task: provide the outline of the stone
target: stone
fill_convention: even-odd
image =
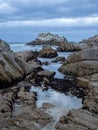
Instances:
[[[42,109],[43,108],[46,110],[56,106],[52,105],[54,104],[47,103],[43,103],[42,105]]]
[[[94,47],[98,47],[98,35],[96,35],[94,36],[89,38],[81,41],[80,43],[79,41],[79,45],[81,49],[85,49]]]
[[[43,46],[42,50],[39,51],[39,57],[48,58],[53,58],[57,56],[57,54],[56,50],[52,49],[52,47],[50,46]]]
[[[46,70],[44,70],[37,73],[37,75],[41,77],[46,77],[50,78],[54,76],[55,74],[55,72]]]
[[[79,130],[89,130],[87,129],[93,130],[97,130],[98,126],[98,116],[94,114],[92,114],[92,113],[85,110],[79,109],[81,110],[70,110],[70,111],[65,118],[64,117],[62,122],[62,118],[59,123],[58,122],[56,126],[57,130],[74,130],[72,129]]]
[[[98,48],[89,48],[91,49],[86,49],[82,51],[78,52],[76,52],[72,54],[68,57],[66,61],[59,69],[59,70],[65,74],[79,76],[91,75],[95,73],[98,73],[98,67],[97,69],[98,63],[98,58],[97,51],[98,53]]]
[[[78,44],[73,42],[66,42],[61,44],[60,44],[58,48],[57,47],[57,51],[64,52],[69,52],[80,51],[81,50]]]
[[[28,66],[24,61],[19,58],[10,50],[9,45],[7,45],[7,43],[1,40],[0,41],[0,46],[2,49],[2,51],[0,51],[0,89],[2,85],[2,87],[4,87],[8,84],[12,83],[14,80],[14,82],[20,80],[24,78],[26,74],[30,73],[30,70]]]
[[[27,62],[32,60],[36,59],[37,56],[36,56],[35,52],[31,51],[21,51],[14,53],[17,54],[15,55],[21,58],[22,59]]]
[[[60,62],[64,62],[65,61],[65,57],[61,56],[56,57],[52,62],[55,63]]]

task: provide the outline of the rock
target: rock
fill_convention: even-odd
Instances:
[[[69,56],[67,60],[59,69],[59,70],[65,74],[77,76],[80,76],[91,75],[95,73],[98,73],[98,67],[97,69],[98,63],[98,58],[97,51],[98,53],[98,48],[93,48],[89,49],[86,49],[82,51],[73,53],[73,54]]]
[[[0,52],[4,50],[7,51],[11,51],[10,48],[10,47],[4,40],[0,39]]]
[[[75,84],[77,87],[78,85],[80,89],[82,89],[86,90],[86,93],[84,92],[85,93],[83,99],[83,108],[79,110],[71,110],[67,116],[62,117],[60,121],[57,123],[56,128],[59,130],[71,130],[75,129],[76,130],[80,129],[87,130],[89,129],[94,130],[94,129],[97,130],[98,124],[98,88],[98,58],[97,51],[98,53],[98,48],[94,46],[95,47],[90,47],[87,49],[81,50],[83,51],[76,52],[69,56],[66,61],[60,68],[61,72],[66,73],[64,74],[68,75],[66,74],[71,75],[74,77],[75,77]]]
[[[56,57],[52,62],[55,63],[60,62],[64,62],[65,61],[65,57],[61,56]]]
[[[35,109],[31,114],[31,116],[34,122],[39,123],[41,127],[43,127],[47,125],[49,122],[50,124],[50,122],[52,118],[52,117],[48,114],[39,109]]]
[[[98,116],[94,114],[92,114],[92,113],[85,110],[79,109],[81,110],[70,110],[70,111],[67,116],[63,118],[63,122],[62,120],[62,118],[58,124],[57,122],[56,129],[59,130],[74,130],[72,129],[77,130],[89,130],[87,129],[93,130],[97,130],[98,126]]]
[[[94,47],[98,47],[98,35],[96,35],[94,36],[89,38],[89,39],[81,41],[79,44],[79,45],[81,49],[85,49]]]
[[[42,105],[42,109],[43,108],[46,110],[56,106],[52,105],[54,104],[47,103],[43,103]]]
[[[67,64],[68,65],[63,64],[59,69],[59,71],[60,71],[65,74],[75,76],[80,76],[91,75],[95,73],[98,73],[98,66],[97,68],[98,64],[98,61],[92,61],[94,62],[90,61],[80,61],[82,62],[78,62]]]
[[[53,58],[57,56],[57,54],[56,50],[53,49],[49,46],[43,46],[42,50],[39,51],[39,56],[45,58]]]
[[[57,47],[57,51],[64,52],[69,52],[80,51],[81,50],[78,44],[76,43],[70,42],[67,42],[60,44],[58,48]]]
[[[1,39],[0,44],[0,48],[2,48],[0,52],[0,87],[3,87],[14,81],[14,82],[20,80],[24,78],[26,74],[30,73],[30,69],[29,69],[27,64],[22,60],[19,58],[10,50],[9,45],[3,41]]]
[[[78,52],[74,52],[73,54],[69,55],[69,58],[68,56],[67,61],[68,63],[72,63],[81,61],[86,60],[98,60],[98,56],[97,51],[98,53],[98,48],[96,47],[92,48],[91,48],[83,50]]]
[[[44,44],[57,45],[61,43],[67,42],[66,38],[62,37],[59,36],[54,34],[48,33],[40,33],[36,39],[37,40],[35,40],[31,42],[27,43],[27,45],[38,45],[42,44],[43,45]]]
[[[44,65],[48,65],[51,64],[47,61],[41,63]]]
[[[27,62],[32,60],[36,59],[37,55],[36,56],[35,52],[31,51],[21,51],[14,53],[17,54],[15,55],[21,58],[22,59]]]
[[[46,77],[50,78],[54,76],[55,74],[55,72],[46,70],[44,70],[37,73],[37,75],[41,77]]]
[[[17,86],[14,86],[8,89],[2,90],[0,92],[0,125],[0,130],[18,130],[22,129],[35,130],[39,130],[39,129],[44,127],[45,126],[49,123],[50,123],[52,117],[48,114],[42,111],[44,110],[37,108],[36,107],[36,97],[37,95],[35,93],[28,91],[27,90],[24,86],[23,84],[25,83],[21,82],[20,84],[17,84]],[[27,84],[26,81],[25,84]]]
[[[43,70],[40,64],[40,63],[34,61],[30,61],[29,60],[28,65],[31,69],[31,71],[34,71]]]

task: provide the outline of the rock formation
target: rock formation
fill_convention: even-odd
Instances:
[[[57,51],[51,48],[53,47],[50,46],[44,46],[43,45],[42,50],[39,51],[39,55],[40,57],[49,58],[53,58],[57,56]]]
[[[85,49],[94,47],[98,47],[98,35],[96,35],[94,36],[80,42],[79,45],[81,49]]]
[[[36,39],[33,41],[26,44],[29,45],[50,45],[54,46],[52,45],[60,46],[56,49],[59,51],[79,51],[80,49],[80,48],[76,43],[72,42],[68,42],[66,38],[65,37],[61,37],[58,35],[53,34],[49,33],[40,33]]]
[[[88,91],[86,95],[83,99],[83,108],[78,110],[70,110],[70,111],[67,115],[62,117],[57,124],[56,127],[57,130],[74,130],[72,129],[78,130],[82,129],[85,130],[89,130],[87,129],[93,130],[97,130],[98,128],[98,90],[98,54],[97,39],[98,37],[97,36],[93,37],[88,40],[82,41],[84,43],[79,43],[85,45],[87,45],[87,48],[84,47],[84,49],[82,51],[76,52],[69,56],[65,63],[58,69],[66,75],[70,75],[74,77],[75,77],[75,84],[81,88],[83,88]]]
[[[18,80],[23,79],[23,78],[25,75],[30,73],[30,70],[25,62],[16,56],[10,49],[9,45],[5,42],[2,40],[0,40],[0,87],[6,86],[8,83],[11,83]]]
[[[61,66],[59,70],[64,73],[69,75],[80,76],[90,75],[96,73],[98,73],[98,66],[97,68],[98,64],[98,56],[97,51],[98,53],[98,48],[92,48],[90,49],[85,49],[82,51],[76,52],[69,56],[66,62]]]
[[[40,33],[39,35],[38,33],[38,37],[33,41],[26,44],[31,45],[37,45],[46,44],[44,45],[48,44],[53,45],[57,45],[61,43],[67,42],[66,38],[62,37],[59,36],[54,34],[48,33]]]

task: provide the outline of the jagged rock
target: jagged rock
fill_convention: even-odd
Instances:
[[[9,45],[7,45],[7,43],[1,40],[0,41],[0,49],[1,47],[0,52],[0,87],[6,86],[8,83],[13,83],[11,82],[16,81],[22,79],[23,79],[23,78],[26,74],[30,73],[30,70],[26,63],[15,55],[10,49]]]
[[[96,35],[94,36],[89,38],[89,39],[81,41],[79,44],[79,45],[81,49],[85,49],[94,47],[98,47],[98,35]]]
[[[66,38],[62,37],[59,36],[54,34],[48,33],[40,33],[36,39],[37,40],[35,40],[31,42],[27,43],[27,45],[35,45],[46,44],[57,45],[61,43],[67,42]]]
[[[39,51],[39,56],[41,57],[48,58],[52,58],[57,56],[57,54],[56,50],[53,49],[49,46],[43,46],[42,50]]]

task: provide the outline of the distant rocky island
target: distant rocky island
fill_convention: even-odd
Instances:
[[[52,116],[47,113],[46,110],[53,107],[53,104],[43,104],[42,108],[37,108],[36,101],[37,103],[38,95],[34,92],[30,92],[31,85],[40,86],[43,91],[46,91],[51,88],[60,92],[69,94],[77,96],[78,98],[82,98],[83,107],[79,109],[75,110],[75,109],[70,110],[67,114],[63,115],[55,125],[53,130],[98,130],[98,35],[89,38],[78,43],[73,42],[69,42],[65,37],[61,37],[57,35],[49,33],[40,33],[34,41],[26,43],[26,45],[42,45],[42,49],[39,51],[27,51],[13,52],[7,42],[0,40],[0,130],[48,130],[43,128],[49,124],[49,123],[53,122]],[[38,57],[45,58],[55,58],[51,63],[60,62],[61,64],[59,71],[65,75],[65,79],[58,79],[54,77],[55,73],[54,71],[46,70],[41,66],[44,64],[48,65],[48,62],[43,62],[39,61]],[[72,52],[67,59],[58,55],[58,52]],[[52,46],[57,46],[57,49],[53,49]]]

